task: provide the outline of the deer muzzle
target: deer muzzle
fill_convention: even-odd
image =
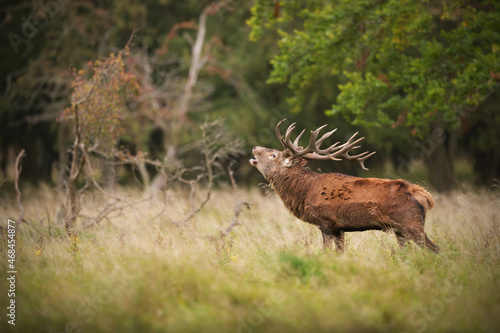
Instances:
[[[249,160],[250,164],[255,167],[257,166],[258,162],[259,161],[255,158],[253,158]],[[261,147],[253,147],[252,152],[253,153],[255,157],[257,157],[256,155],[256,151]]]

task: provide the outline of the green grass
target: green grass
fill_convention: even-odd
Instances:
[[[187,196],[170,192],[163,215],[158,216],[162,200],[153,200],[110,216],[102,225],[79,232],[75,245],[53,221],[60,198],[50,189],[42,188],[22,196],[30,225],[24,224],[18,228],[16,300],[16,327],[8,325],[2,312],[1,332],[353,332],[500,332],[500,241],[499,198],[491,193],[454,194],[447,196],[435,195],[436,206],[429,214],[426,226],[427,234],[441,247],[442,253],[437,255],[413,246],[399,251],[394,235],[374,231],[347,234],[347,249],[344,255],[322,250],[320,233],[317,229],[292,217],[274,195],[265,197],[254,191],[240,193],[240,198],[252,202],[252,209],[239,215],[241,224],[225,239],[216,235],[231,222],[235,200],[229,191],[217,191],[206,208],[184,229],[166,223],[167,218],[180,218],[188,209]],[[85,210],[90,213],[106,203],[97,194],[87,196]],[[9,216],[18,216],[15,203],[4,200],[1,209],[3,222]],[[4,313],[7,305],[6,279],[0,281],[0,305]],[[0,240],[0,267],[2,274],[6,271],[6,244]],[[122,193],[139,199],[140,193]]]

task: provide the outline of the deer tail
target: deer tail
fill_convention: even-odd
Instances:
[[[434,200],[431,194],[426,190],[420,186],[416,185],[413,185],[410,189],[411,194],[415,199],[417,201],[423,206],[426,212],[431,209],[434,205]]]

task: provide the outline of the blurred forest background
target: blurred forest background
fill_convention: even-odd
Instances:
[[[163,183],[177,173],[177,180],[197,179],[216,184],[216,170],[226,182],[233,174],[239,184],[255,184],[263,179],[247,162],[253,145],[279,148],[273,127],[283,118],[299,123],[296,127],[312,129],[326,123],[339,129],[334,138],[341,141],[358,131],[364,136],[363,149],[378,151],[366,164],[370,171],[361,173],[356,164],[331,162],[318,165],[323,171],[340,171],[354,175],[403,178],[426,183],[435,190],[445,192],[455,188],[458,180],[491,187],[500,177],[500,92],[500,4],[496,1],[441,0],[437,1],[332,1],[320,0],[300,1],[258,0],[254,1],[148,0],[73,1],[65,0],[22,1],[3,1],[0,9],[1,23],[0,175],[4,190],[13,184],[16,155],[24,148],[26,155],[22,161],[21,182],[66,184],[69,189],[84,186],[82,164],[86,161],[93,166],[93,182],[110,186],[116,183],[149,187],[163,174]]]
[[[0,332],[307,332],[500,332],[500,227],[498,210],[500,197],[500,1],[496,0],[90,0],[1,0],[0,7],[0,254],[0,266],[19,272],[17,282],[0,278],[0,290],[6,290],[0,306],[17,315],[16,327],[0,320]],[[355,131],[365,138],[358,151],[377,151],[364,165],[371,170],[363,171],[358,164],[341,161],[309,163],[310,169],[368,177],[403,178],[428,188],[437,202],[426,222],[426,232],[442,248],[439,256],[412,246],[399,250],[393,234],[372,231],[348,234],[343,256],[323,247],[319,229],[292,216],[269,189],[259,189],[264,177],[248,163],[253,145],[281,148],[273,128],[284,117],[298,129],[339,128],[324,145],[347,140]],[[10,298],[14,282],[16,296]]]

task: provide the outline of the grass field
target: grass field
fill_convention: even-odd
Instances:
[[[16,283],[16,326],[7,324],[7,247],[5,234],[0,243],[1,266],[0,297],[2,315],[1,332],[500,332],[500,198],[498,193],[455,193],[447,196],[435,195],[436,205],[428,214],[426,233],[442,248],[439,256],[414,246],[399,250],[394,235],[375,231],[347,234],[347,249],[344,255],[322,250],[320,233],[316,228],[296,219],[288,213],[274,194],[265,196],[256,191],[240,191],[239,199],[252,202],[251,209],[243,211],[239,217],[240,224],[225,238],[219,234],[232,221],[235,200],[231,191],[217,190],[207,205],[184,229],[165,222],[185,215],[189,208],[187,196],[173,193],[115,213],[98,226],[78,231],[77,238],[69,239],[54,220],[59,199],[52,189],[43,188],[24,192],[25,217],[30,223],[17,224]],[[15,201],[4,199],[0,207],[2,222],[19,215]],[[85,211],[91,213],[106,204],[97,194],[85,196]],[[140,193],[123,191],[122,195],[139,199]],[[165,201],[164,212],[158,216]]]

